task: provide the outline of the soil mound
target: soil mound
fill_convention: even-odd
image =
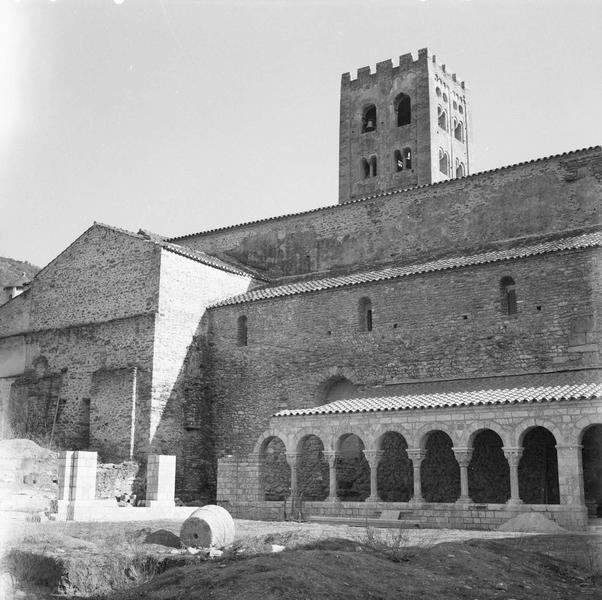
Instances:
[[[538,533],[560,533],[566,530],[550,519],[540,513],[531,512],[527,513],[522,513],[510,519],[497,528],[500,531]]]

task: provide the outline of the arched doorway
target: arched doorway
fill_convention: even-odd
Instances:
[[[541,426],[530,428],[524,435],[522,444],[523,452],[518,469],[520,499],[526,504],[559,504],[558,466],[555,437],[549,430]]]
[[[362,502],[370,495],[370,467],[363,453],[364,447],[363,441],[356,434],[345,434],[339,438],[337,445],[336,473],[337,481],[337,496],[341,501]]]
[[[505,503],[510,496],[510,475],[509,466],[503,451],[503,441],[497,433],[490,429],[483,429],[474,436],[472,458],[468,468],[469,497],[476,503]]]
[[[382,501],[391,502],[408,502],[413,494],[413,471],[412,464],[407,455],[407,443],[404,437],[396,432],[387,432],[380,439],[379,448],[383,453],[378,466],[377,479],[378,495]]]
[[[262,494],[262,498],[267,501],[275,501],[284,500],[290,494],[290,468],[286,459],[286,449],[282,440],[277,437],[270,437],[263,442],[260,451],[260,483]]]
[[[595,424],[584,430],[582,437],[582,454],[583,476],[584,491],[585,501],[588,508],[588,513],[590,517],[602,517],[602,424]]]
[[[453,450],[453,442],[447,433],[439,430],[428,432],[425,445],[426,455],[421,466],[421,478],[423,497],[428,502],[454,502],[460,497],[460,468],[456,460]]]
[[[329,465],[323,454],[324,447],[321,439],[315,435],[311,434],[302,438],[297,447],[298,457],[297,476],[298,496],[301,501],[323,501],[328,497],[329,489]]]

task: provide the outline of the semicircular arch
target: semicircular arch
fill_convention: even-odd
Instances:
[[[574,438],[576,444],[581,444],[583,439],[583,435],[589,427],[597,425],[602,425],[602,415],[598,414],[599,415],[587,415],[582,417],[571,426],[571,430],[575,435],[570,437]],[[568,444],[572,442],[572,440],[567,440]]]
[[[441,431],[447,434],[451,438],[453,446],[460,446],[460,441],[458,435],[448,424],[439,422],[426,424],[415,432],[413,437],[412,442],[414,448],[425,448],[427,438],[430,433],[436,431]]]
[[[367,450],[380,450],[384,436],[388,433],[395,433],[401,435],[409,448],[411,437],[411,433],[406,428],[399,424],[384,424],[376,428],[373,433],[370,446],[367,445]]]
[[[483,431],[490,430],[496,433],[501,439],[504,446],[508,447],[511,443],[511,431],[495,422],[488,422],[486,423],[477,423],[475,428],[472,428],[463,435],[460,440],[461,444],[466,447],[472,447],[476,436]]]
[[[536,427],[542,427],[548,430],[554,437],[557,445],[563,445],[566,443],[565,436],[556,423],[546,419],[528,418],[518,423],[513,430],[512,441],[516,447],[522,446],[524,438],[528,431]]]

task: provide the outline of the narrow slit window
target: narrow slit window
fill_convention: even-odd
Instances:
[[[440,128],[446,131],[448,131],[448,125],[447,112],[440,106],[438,106],[438,124]]]
[[[461,121],[457,121],[456,123],[455,121],[454,131],[454,135],[456,139],[462,142],[464,141],[464,129],[463,124]]]
[[[404,163],[403,161],[402,154],[399,150],[395,150],[394,155],[394,171],[399,172],[403,171],[404,167]]]
[[[400,94],[396,100],[397,122],[397,127],[407,125],[411,123],[411,101],[409,96],[405,94]]]
[[[370,177],[370,166],[368,162],[364,157],[361,161],[361,175],[363,179],[366,179]]]
[[[372,104],[365,108],[363,113],[362,122],[362,133],[370,132],[376,130],[377,126],[377,115],[376,106]]]
[[[450,174],[449,173],[449,158],[448,153],[441,149],[439,151],[439,164],[440,172],[446,175]]]
[[[247,321],[247,317],[243,315],[238,317],[238,325],[237,340],[239,346],[248,346],[248,336]]]
[[[377,175],[377,160],[376,156],[372,156],[370,160],[370,176],[372,177],[376,177]]]
[[[366,297],[360,299],[359,306],[359,319],[360,331],[368,332],[372,331],[373,327],[373,321],[372,304],[370,299]]]
[[[406,170],[411,170],[412,168],[412,153],[410,148],[407,147],[403,149],[403,156],[404,166]]]
[[[464,164],[457,159],[456,160],[456,178],[460,178],[465,176],[465,168]]]
[[[513,315],[517,313],[517,304],[516,287],[515,282],[511,276],[505,276],[500,281],[500,288],[502,312],[507,315]]]

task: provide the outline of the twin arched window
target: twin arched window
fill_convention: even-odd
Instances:
[[[505,315],[512,315],[517,313],[517,299],[516,295],[515,282],[511,276],[503,276],[500,281],[500,288],[501,304],[502,310]]]
[[[396,113],[396,117],[397,127],[411,124],[411,99],[407,94],[401,93],[395,98],[394,105],[394,109]],[[362,113],[362,121],[361,132],[364,133],[375,131],[377,130],[377,110],[375,104],[370,104],[365,107]]]
[[[404,170],[412,170],[412,156],[410,148],[406,147],[402,151],[396,150],[394,154],[394,167],[397,172],[400,172]]]
[[[373,156],[368,159],[362,157],[360,168],[361,166],[361,175],[363,179],[366,179],[377,176],[377,156]]]
[[[458,140],[462,142],[464,142],[464,126],[462,122],[454,118],[453,124],[454,126],[454,137]]]

